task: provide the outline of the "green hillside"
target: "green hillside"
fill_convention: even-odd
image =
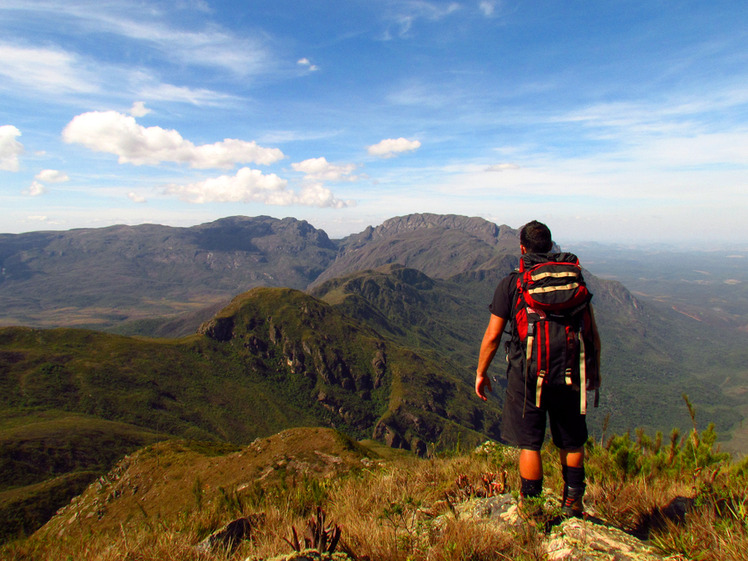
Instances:
[[[149,339],[128,337],[77,329],[0,328],[0,418],[3,422],[5,480],[14,490],[13,506],[24,498],[21,487],[37,492],[32,486],[74,473],[88,472],[86,482],[127,452],[153,440],[174,437],[243,444],[293,426],[332,426],[358,439],[374,438],[391,446],[424,454],[430,450],[475,444],[487,436],[497,437],[498,404],[489,416],[471,397],[471,388],[451,366],[386,339],[320,300],[290,289],[258,288],[237,297],[230,305],[201,327],[200,334],[180,339]],[[61,497],[56,489],[47,493],[60,499],[49,508],[62,506],[71,493]],[[17,518],[11,507],[6,513],[6,521]],[[107,454],[96,454],[98,448],[108,449]]]
[[[603,384],[600,408],[589,411],[589,425],[598,436],[605,430],[621,433],[637,428],[666,431],[675,426],[685,430],[692,424],[681,398],[684,393],[690,395],[700,411],[701,429],[713,422],[724,440],[739,426],[744,415],[738,408],[739,396],[726,393],[719,377],[729,372],[740,373],[739,357],[746,353],[741,346],[722,340],[712,341],[697,331],[687,319],[636,300],[620,283],[588,276],[603,344]],[[376,270],[360,272],[319,285],[312,293],[344,312],[399,342],[416,348],[455,368],[467,385],[473,383],[479,345],[489,316],[487,307],[495,283],[484,276],[464,274],[449,280],[432,279],[417,270],[389,265]],[[504,382],[505,364],[499,352],[490,370],[501,386]],[[712,357],[721,352],[724,356],[719,366],[709,366]],[[496,397],[500,402],[504,395],[497,386]],[[502,271],[494,270],[492,276],[504,275]]]
[[[95,478],[106,471],[123,456],[148,444],[169,437],[144,428],[83,415],[54,410],[5,409],[0,415],[0,522],[0,541],[16,535],[30,533],[52,516],[58,508],[80,492]]]

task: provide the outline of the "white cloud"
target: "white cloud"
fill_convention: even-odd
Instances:
[[[174,101],[184,103],[188,103],[199,106],[224,106],[231,102],[237,101],[238,97],[204,88],[192,88],[163,83],[155,83],[150,85],[144,85],[136,88],[137,95],[151,100],[168,101]],[[149,81],[155,81],[151,78],[140,74],[136,77],[140,80],[145,79]],[[136,117],[139,115],[132,115]]]
[[[485,16],[489,17],[493,15],[496,7],[494,1],[487,0],[483,0],[479,2],[479,9]]]
[[[0,76],[4,76],[9,82],[21,85],[34,90],[56,93],[89,93],[98,91],[98,80],[96,76],[84,70],[75,55],[59,50],[40,48],[28,48],[5,44],[0,44]]]
[[[414,140],[409,140],[401,137],[397,139],[385,139],[374,145],[367,147],[367,150],[369,154],[385,158],[389,158],[392,157],[398,153],[412,151],[418,149],[421,145],[420,141]]]
[[[148,201],[145,197],[134,192],[129,192],[127,195],[130,200],[136,203],[144,203]]]
[[[633,147],[624,154],[630,159],[661,167],[668,166],[675,166],[685,168],[702,165],[723,164],[729,164],[744,167],[748,159],[748,131],[742,132],[726,132],[646,138],[640,141],[641,145]]]
[[[394,2],[392,5],[395,11],[390,13],[388,16],[395,24],[399,29],[397,33],[399,37],[403,38],[407,37],[414,23],[420,19],[424,19],[432,21],[438,21],[460,10],[460,5],[456,1],[448,4],[439,4],[424,0],[410,0],[406,2]],[[387,40],[391,39],[391,35],[388,30],[383,37]]]
[[[160,51],[166,56],[177,60],[181,63],[204,66],[211,68],[223,68],[239,76],[245,76],[263,71],[269,64],[270,54],[262,38],[236,35],[214,26],[201,31],[185,31],[171,28],[167,19],[169,15],[165,14],[164,20],[149,22],[140,22],[127,18],[110,17],[103,18],[97,22],[107,27],[109,31],[133,39],[149,43]]]
[[[145,103],[142,101],[135,101],[129,111],[130,115],[134,117],[141,117],[145,116],[151,112],[151,110],[145,107]]]
[[[308,58],[302,58],[297,61],[298,66],[303,66],[307,68],[307,69],[311,71],[316,71],[320,68],[316,65],[312,64]]]
[[[21,135],[21,131],[16,127],[11,125],[0,126],[0,170],[15,171],[19,171],[19,155],[23,153],[24,149],[22,144],[14,138]]]
[[[201,28],[194,30],[180,29],[174,24],[182,19],[175,16],[174,7],[162,6],[155,2],[148,3],[147,9],[133,10],[132,2],[114,0],[105,2],[19,2],[17,6],[29,14],[34,14],[43,22],[55,21],[69,33],[87,35],[105,35],[108,44],[123,40],[157,51],[157,56],[162,56],[184,65],[223,69],[242,77],[264,71],[272,63],[266,36],[260,33],[239,35],[225,29],[200,15],[201,20],[206,22]]]
[[[82,60],[78,54],[47,48],[25,48],[0,43],[0,79],[0,89],[9,89],[12,84],[14,93],[23,90],[31,95],[54,94],[61,100],[63,95],[78,94],[99,94],[106,93],[165,101],[174,101],[201,106],[223,106],[236,101],[238,97],[204,88],[192,88],[164,83],[145,70],[106,64],[88,59]],[[128,113],[139,118],[150,112],[141,100],[134,103]],[[105,91],[109,85],[114,85],[114,91]]]
[[[302,187],[298,194],[294,203],[307,206],[334,208],[342,208],[355,206],[355,202],[350,200],[345,201],[335,198],[333,194],[330,190],[319,183],[311,183]]]
[[[292,168],[296,171],[303,172],[308,179],[319,181],[340,181],[342,180],[353,181],[359,178],[350,174],[358,167],[354,164],[339,165],[330,163],[323,157],[304,160],[304,161],[292,164]]]
[[[117,155],[120,163],[131,163],[135,165],[154,165],[164,162],[186,163],[193,168],[230,168],[237,164],[250,162],[265,165],[271,164],[283,158],[283,154],[279,149],[261,147],[253,141],[248,142],[236,139],[226,139],[221,142],[196,146],[191,142],[183,138],[177,131],[164,129],[160,127],[144,127],[138,124],[133,117],[113,111],[85,113],[77,116],[66,126],[62,133],[65,142],[81,144],[95,151],[111,153]]]
[[[185,201],[198,204],[214,202],[227,202],[260,203],[279,206],[300,205],[322,207],[342,208],[352,203],[336,199],[330,190],[319,184],[307,184],[298,193],[288,189],[288,182],[275,174],[264,175],[261,171],[243,167],[234,176],[224,175],[185,185],[170,184],[164,189],[167,194],[176,196]]]
[[[69,181],[69,176],[64,172],[56,170],[49,169],[45,169],[36,174],[35,179],[42,182],[51,183],[56,183]]]
[[[500,172],[520,169],[520,165],[509,163],[504,163],[500,164],[497,164],[489,166],[484,171],[491,172]]]
[[[59,183],[69,181],[69,176],[64,172],[58,170],[48,169],[44,169],[36,174],[32,183],[23,193],[30,196],[40,196],[46,193],[47,189],[44,183]]]
[[[24,191],[24,194],[28,195],[33,197],[40,196],[46,193],[46,187],[41,183],[37,181],[33,181],[29,188]]]

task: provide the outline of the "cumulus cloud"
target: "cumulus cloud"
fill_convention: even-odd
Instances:
[[[299,205],[323,207],[342,208],[351,204],[335,198],[331,191],[320,184],[314,183],[306,185],[296,193],[288,188],[288,182],[275,174],[264,174],[258,170],[243,167],[234,175],[224,175],[185,185],[172,184],[165,187],[165,192],[170,195],[174,195],[185,201],[198,204],[214,202],[230,202],[259,203],[282,206]]]
[[[36,174],[35,179],[42,182],[49,183],[57,183],[69,181],[69,176],[65,173],[58,170],[46,169]]]
[[[340,180],[353,181],[359,178],[351,174],[356,168],[356,164],[344,164],[342,165],[329,163],[324,157],[303,160],[302,162],[292,164],[292,168],[296,171],[303,172],[307,179],[318,181],[342,181]]]
[[[397,139],[385,139],[376,144],[367,147],[367,150],[370,155],[378,156],[384,158],[389,158],[394,156],[398,153],[413,151],[421,147],[421,142],[416,140],[409,140],[401,137]]]
[[[310,60],[307,58],[302,58],[297,61],[297,65],[305,67],[309,70],[312,71],[316,71],[320,68],[316,65],[312,64]]]
[[[253,141],[248,142],[236,139],[226,139],[220,142],[197,146],[185,139],[175,130],[169,130],[158,127],[143,127],[131,116],[112,111],[90,112],[75,116],[62,132],[64,142],[81,144],[93,150],[117,155],[120,163],[131,163],[135,165],[155,165],[165,161],[188,164],[192,168],[204,169],[211,168],[229,168],[241,163],[271,164],[283,158],[283,154],[279,149],[261,147]]]
[[[40,196],[46,193],[46,187],[41,183],[37,181],[33,181],[29,188],[24,191],[24,195],[25,194],[33,197]]]
[[[136,203],[144,203],[148,201],[145,197],[134,192],[129,192],[127,195],[130,200]]]
[[[65,173],[58,170],[44,169],[36,174],[32,183],[23,193],[29,196],[40,196],[46,193],[47,189],[44,183],[59,183],[69,181],[69,176]]]
[[[19,171],[19,156],[24,150],[23,145],[15,139],[22,134],[17,127],[10,125],[0,126],[0,170],[15,171]]]
[[[145,107],[145,103],[142,101],[135,101],[129,111],[130,115],[134,117],[142,117],[152,112],[151,110]]]

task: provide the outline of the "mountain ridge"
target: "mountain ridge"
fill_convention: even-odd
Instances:
[[[495,394],[486,405],[473,397],[474,364],[495,283],[518,264],[517,231],[465,216],[413,215],[397,218],[356,238],[334,241],[307,223],[293,219],[233,217],[183,230],[150,225],[58,234],[36,234],[0,244],[3,265],[0,293],[21,298],[23,290],[48,290],[34,297],[51,306],[56,282],[64,288],[59,318],[74,313],[76,300],[84,307],[90,297],[108,298],[110,322],[125,329],[140,325],[161,336],[180,331],[180,338],[129,337],[88,329],[17,327],[0,328],[0,405],[17,413],[54,409],[155,430],[171,437],[238,442],[298,425],[332,426],[358,439],[373,438],[389,446],[419,452],[500,437],[499,427],[503,377],[500,359],[493,367]],[[610,430],[688,428],[691,422],[679,396],[684,392],[698,397],[700,427],[715,421],[720,431],[730,431],[739,420],[734,407],[741,397],[723,392],[724,379],[743,363],[738,353],[722,364],[711,364],[703,351],[714,346],[692,323],[639,301],[620,283],[587,275],[604,344],[603,407],[590,420],[594,435],[603,438],[602,415],[611,414]],[[71,263],[95,263],[95,269],[65,270],[57,259],[68,244],[81,253]],[[138,315],[128,315],[124,306],[140,298]],[[155,292],[132,294],[132,286],[156,287]],[[18,435],[6,431],[4,443],[17,446]],[[248,290],[230,294],[231,287],[255,283]],[[137,277],[127,266],[140,260]],[[47,246],[31,247],[41,238]],[[116,275],[96,277],[97,271]]]

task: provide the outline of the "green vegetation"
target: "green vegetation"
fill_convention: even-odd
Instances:
[[[748,360],[748,348],[739,340],[740,334],[730,332],[730,338],[707,337],[699,325],[684,321],[680,314],[660,310],[635,301],[621,284],[591,277],[589,284],[595,296],[593,301],[603,343],[603,383],[600,408],[589,412],[589,423],[593,434],[602,434],[604,421],[609,430],[621,433],[640,427],[652,432],[676,427],[680,430],[688,429],[691,423],[679,397],[684,392],[697,397],[700,430],[713,423],[720,439],[724,439],[741,424],[744,413],[740,408],[745,399],[740,391],[728,394],[727,387],[740,387],[747,373],[743,366]],[[360,272],[326,282],[315,288],[312,294],[402,345],[417,349],[419,353],[433,358],[467,384],[472,385],[479,343],[488,320],[487,302],[491,299],[495,283],[507,270],[497,269],[485,274],[467,274],[448,280],[432,279],[417,271],[396,265],[388,265],[376,270]],[[495,393],[498,400],[503,399],[504,363],[498,354],[490,371],[496,379]],[[475,415],[488,415],[480,407]]]
[[[202,327],[202,334],[178,339],[135,338],[78,329],[0,328],[0,461],[0,491],[13,489],[15,497],[22,497],[23,489],[40,498],[36,485],[70,474],[86,473],[86,481],[105,472],[125,454],[155,440],[176,437],[195,440],[243,444],[293,426],[333,426],[357,439],[376,438],[392,446],[419,451],[453,447],[458,442],[473,446],[491,433],[470,398],[471,390],[449,367],[387,340],[319,300],[290,289],[259,288],[242,295]],[[17,516],[18,500],[0,504],[0,523],[6,522],[4,536],[32,531],[44,520],[44,516]],[[65,497],[54,487],[46,513],[64,504],[79,489],[72,487]],[[495,404],[493,418],[499,415]]]
[[[113,464],[127,454],[145,445],[169,437],[143,428],[55,410],[6,410],[0,416],[0,541],[21,534],[29,534],[46,522],[55,511],[80,492],[99,475],[108,471]]]

